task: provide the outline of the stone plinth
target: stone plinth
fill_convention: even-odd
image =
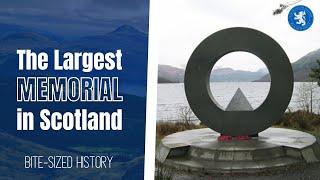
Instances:
[[[167,166],[174,169],[188,172],[193,171],[201,174],[220,173],[233,173],[237,172],[242,173],[258,172],[270,170],[274,168],[280,169],[295,165],[303,165],[307,163],[318,162],[320,159],[320,147],[316,141],[316,138],[310,134],[299,131],[280,128],[270,128],[260,133],[258,138],[242,141],[234,140],[222,142],[217,140],[220,134],[208,128],[204,128],[176,133],[166,136],[159,145],[156,157],[158,161],[162,162]]]

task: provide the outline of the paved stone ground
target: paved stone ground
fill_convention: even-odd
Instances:
[[[173,179],[176,180],[195,180],[193,179],[202,180],[320,180],[320,163],[316,163],[312,164],[307,165],[309,166],[303,167],[296,167],[286,170],[279,172],[272,172],[261,174],[252,174],[248,175],[244,174],[226,175],[220,175],[202,176],[186,174],[175,174]]]

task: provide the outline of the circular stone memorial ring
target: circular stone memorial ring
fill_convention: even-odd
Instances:
[[[243,135],[249,135],[256,134],[266,129],[281,118],[289,103],[292,95],[293,85],[293,74],[291,65],[288,57],[285,52],[277,42],[267,35],[259,31],[248,28],[237,27],[221,30],[211,35],[201,42],[196,48],[189,59],[186,69],[184,81],[186,96],[189,104],[191,108],[200,121],[210,128],[220,133],[234,136]],[[219,105],[213,97],[210,90],[210,84],[209,79],[211,71],[216,62],[223,56],[234,51],[242,51],[252,53],[261,59],[265,64],[270,72],[271,82],[270,90],[266,99],[258,108],[252,111],[224,111]]]

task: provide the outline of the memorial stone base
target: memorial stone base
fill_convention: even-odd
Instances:
[[[318,162],[320,159],[320,147],[315,137],[307,133],[299,131],[280,128],[270,128],[258,134],[260,136],[249,140],[243,140],[217,141],[220,134],[208,128],[203,129],[190,130],[172,134],[165,137],[158,146],[156,158],[167,167],[177,171],[192,172],[201,174],[228,173],[254,173],[267,171],[287,169],[292,166],[302,166],[309,163]]]

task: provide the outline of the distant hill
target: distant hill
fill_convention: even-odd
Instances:
[[[15,33],[9,33],[5,35],[0,38],[0,51],[5,52],[11,52],[16,50],[17,49],[21,49],[25,48],[32,49],[38,49],[53,48],[58,46],[58,42],[54,39],[42,35],[34,32],[17,32]]]
[[[214,70],[210,80],[216,82],[232,82],[230,81],[248,82],[253,81],[263,77],[266,73],[262,71],[253,72],[249,71],[235,70],[231,68],[219,68]],[[184,70],[182,69],[167,65],[159,65],[158,74],[158,83],[179,83],[183,82],[184,78]]]
[[[266,82],[270,81],[270,77],[266,68],[262,68],[255,72],[248,71],[236,70],[229,68],[219,68],[214,70],[213,75],[210,80],[214,82],[229,82],[233,81],[242,82],[249,82],[253,81],[258,82]],[[292,64],[293,71],[294,75],[294,81],[301,82],[306,81],[310,81],[309,76],[311,69],[318,67],[316,62],[320,57],[320,48],[307,54]],[[184,70],[174,67],[167,65],[159,65],[158,74],[158,83],[179,83],[183,82],[184,74]]]
[[[0,38],[2,38],[9,35],[22,33],[26,33],[26,32],[30,33],[30,32],[44,36],[55,41],[59,41],[59,42],[63,41],[63,38],[59,36],[47,31],[48,30],[41,30],[37,28],[28,28],[21,26],[17,25],[9,24],[0,23]]]
[[[294,81],[301,82],[305,81],[309,81],[309,74],[311,70],[311,68],[313,68],[317,67],[317,63],[316,62],[319,58],[320,60],[320,49],[313,51],[300,58],[300,59],[293,63],[292,64],[293,71],[294,75]],[[270,81],[270,76],[268,75],[266,75],[261,78],[262,79],[256,80],[258,81],[265,82]]]
[[[239,70],[235,70],[231,68],[220,68],[218,69],[214,69],[211,77],[210,80],[214,82],[230,82],[234,81],[239,82],[250,82],[258,79],[265,75],[265,73],[263,72],[258,72],[260,71],[255,72]]]
[[[158,83],[178,83],[183,82],[184,76],[184,70],[182,69],[167,65],[159,65],[158,68]]]

